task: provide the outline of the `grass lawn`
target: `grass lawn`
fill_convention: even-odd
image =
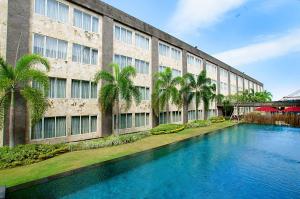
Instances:
[[[19,167],[8,169],[0,170],[0,186],[4,185],[8,187],[24,183],[46,177],[64,172],[86,166],[93,164],[98,163],[131,154],[143,151],[189,138],[195,136],[203,134],[234,125],[235,124],[231,122],[227,121],[222,123],[212,124],[211,126],[191,129],[186,129],[178,133],[172,134],[157,135],[148,137],[133,143],[110,147],[97,149],[72,152],[61,155],[41,162],[26,166]]]

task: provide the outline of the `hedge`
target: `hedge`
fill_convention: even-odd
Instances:
[[[187,128],[193,128],[204,127],[209,126],[211,125],[211,121],[205,120],[196,120],[187,124]]]
[[[225,121],[225,118],[222,116],[219,116],[215,117],[211,117],[209,120],[213,123],[220,123]]]
[[[177,124],[162,124],[158,126],[150,130],[150,131],[153,135],[168,134],[172,133],[176,133],[185,129],[185,125]]]

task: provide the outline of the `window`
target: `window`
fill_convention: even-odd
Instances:
[[[164,70],[168,67],[164,66],[159,66],[159,72],[161,72],[166,71]]]
[[[35,54],[39,54],[39,55],[51,58],[53,58],[65,60],[67,59],[67,52],[68,44],[66,41],[57,39],[50,37],[45,36],[38,34],[34,34],[33,49],[33,53]]]
[[[97,97],[97,84],[93,82],[80,80],[72,80],[71,91],[71,96],[72,98],[83,99],[96,99]]]
[[[48,17],[56,21],[60,22],[67,23],[69,18],[69,6],[55,0],[35,0],[35,13],[43,15]]]
[[[187,63],[191,65],[194,65],[195,64],[195,60],[194,56],[192,56],[188,54],[187,57]]]
[[[149,63],[138,59],[135,59],[135,66],[137,73],[145,74],[149,74]]]
[[[115,28],[115,33],[114,35],[115,39],[116,39],[123,42],[130,44],[132,44],[132,31],[128,30],[127,29],[116,25]]]
[[[96,65],[98,64],[98,51],[97,49],[93,49],[89,47],[77,44],[73,44],[72,59],[73,62],[77,62],[85,64],[89,64]]]
[[[131,128],[132,126],[132,114],[130,113],[123,113],[125,114],[120,114],[119,117],[119,129],[124,129]],[[114,115],[114,129],[116,129],[116,115]]]
[[[51,77],[49,81],[50,81],[50,84],[48,93],[48,97],[51,98],[66,98],[66,79],[54,78]]]
[[[173,111],[172,114],[172,122],[180,122],[181,120],[181,111]]]
[[[188,120],[196,120],[196,111],[195,110],[192,110],[188,111]]]
[[[121,55],[116,55],[118,54],[114,55],[114,62],[119,65],[120,69],[122,69],[127,66],[132,66],[132,58],[130,57],[125,56]]]
[[[150,114],[148,113],[136,113],[135,116],[135,127],[141,127],[148,126],[149,124],[149,118]]]
[[[73,23],[75,27],[78,27],[86,31],[88,31],[98,33],[99,31],[99,19],[96,17],[90,15],[77,9],[74,9],[74,14]]]
[[[167,115],[167,113],[165,112],[161,112],[159,116],[159,124],[166,124],[168,120]]]
[[[181,71],[176,69],[172,69],[172,76],[175,77],[180,77],[181,75]]]
[[[174,48],[172,48],[171,53],[171,57],[176,60],[181,60],[181,51]]]
[[[42,139],[58,137],[66,136],[66,117],[47,117],[42,119],[32,128],[31,135],[31,139],[33,140],[38,139]]]
[[[135,45],[140,48],[145,50],[149,50],[149,39],[144,36],[141,35],[136,33],[135,36]]]
[[[141,100],[150,100],[150,88],[148,87],[137,87],[139,90],[141,96]]]
[[[72,116],[71,121],[71,135],[76,135],[89,133],[96,132],[97,130],[97,116]]]
[[[163,56],[169,56],[170,54],[170,47],[164,44],[160,43],[159,44],[159,54]]]

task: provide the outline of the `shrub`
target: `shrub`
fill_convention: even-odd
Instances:
[[[0,168],[8,168],[17,166],[26,165],[41,161],[69,151],[68,147],[64,144],[57,144],[53,145],[43,144],[29,144],[27,145],[19,145],[11,149],[8,147],[4,147],[0,148]]]
[[[150,132],[154,135],[165,134],[176,133],[183,130],[185,127],[185,125],[177,124],[162,124],[152,129],[151,130]]]
[[[129,134],[118,135],[114,135],[103,138],[95,139],[96,140],[83,141],[75,143],[72,143],[68,144],[68,147],[70,151],[86,150],[91,149],[102,148],[106,147],[113,146],[130,143],[135,142],[151,135],[150,132],[141,132],[137,133]]]
[[[187,128],[192,128],[205,127],[211,125],[211,122],[207,120],[196,120],[187,124]]]
[[[213,123],[220,123],[225,121],[225,118],[222,116],[219,116],[215,117],[211,117],[209,120]]]

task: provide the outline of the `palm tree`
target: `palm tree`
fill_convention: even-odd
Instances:
[[[257,102],[263,102],[261,103],[265,102],[269,102],[272,101],[272,94],[269,92],[265,90],[266,91],[260,92],[255,93],[255,98]]]
[[[155,83],[154,90],[152,96],[152,107],[153,107],[156,114],[158,115],[160,111],[161,110],[165,108],[166,109],[167,117],[167,123],[171,122],[170,121],[169,106],[169,102],[173,103],[179,107],[183,104],[182,103],[177,87],[178,86],[179,86],[182,81],[182,77],[172,77],[172,72],[171,68],[167,67],[164,71],[156,73],[155,78]]]
[[[95,78],[95,82],[100,82],[98,81],[103,80],[105,84],[101,88],[99,92],[99,99],[98,99],[100,107],[103,112],[113,108],[114,105],[116,105],[117,109],[116,125],[117,133],[119,133],[119,122],[120,104],[120,100],[124,100],[126,104],[126,110],[130,107],[134,97],[135,103],[139,104],[141,100],[140,94],[138,88],[134,84],[132,80],[136,75],[136,71],[134,67],[130,66],[127,66],[122,69],[121,70],[118,64],[113,64],[109,65],[113,68],[113,74],[107,71],[103,70],[96,73]]]
[[[3,58],[0,58],[0,93],[3,93],[0,97],[0,115],[3,115],[4,111],[9,113],[8,127],[9,135],[9,146],[12,147],[15,145],[14,134],[14,126],[15,98],[16,94],[20,94],[25,100],[30,111],[31,116],[32,124],[33,125],[42,117],[47,108],[48,103],[45,97],[45,93],[47,93],[49,85],[49,80],[47,75],[42,71],[32,67],[38,64],[44,66],[47,71],[49,71],[50,67],[48,60],[38,55],[33,54],[31,55],[26,55],[22,57],[16,62],[16,66],[9,65]],[[28,85],[29,81],[33,81],[42,86],[44,90],[38,88],[34,88]]]

